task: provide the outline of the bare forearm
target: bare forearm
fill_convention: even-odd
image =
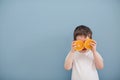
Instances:
[[[93,51],[93,53],[95,64],[97,69],[103,69],[104,65],[103,61],[101,57],[97,51]]]
[[[70,70],[72,67],[73,60],[74,52],[70,51],[67,56],[65,60],[64,67],[66,70]]]

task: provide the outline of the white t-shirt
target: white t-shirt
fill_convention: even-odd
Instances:
[[[74,55],[72,69],[72,73],[71,80],[99,80],[99,78],[95,65],[93,54],[91,50],[86,51],[88,52],[83,53],[76,51]],[[102,60],[102,58],[99,53],[98,53],[101,58]]]

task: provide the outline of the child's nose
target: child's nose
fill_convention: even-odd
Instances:
[[[81,41],[85,42],[87,40],[85,39]]]
[[[84,43],[86,40],[83,40]]]

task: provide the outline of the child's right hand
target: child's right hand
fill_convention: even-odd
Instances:
[[[75,45],[75,41],[72,41],[71,46],[71,52],[73,52],[74,54],[75,50],[74,49]]]

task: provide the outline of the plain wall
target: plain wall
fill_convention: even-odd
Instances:
[[[60,1],[54,0],[0,0],[0,80],[70,80],[71,78],[71,70],[67,72],[64,68],[64,60],[69,51],[71,46],[71,42],[73,39],[73,31],[77,25],[85,25],[91,28],[93,32],[93,37],[97,42],[97,49],[98,51],[102,56],[104,60],[105,66],[103,70],[98,70],[99,74],[100,80],[120,80],[120,69],[119,71],[120,65],[120,49],[119,51],[120,45],[120,35],[119,37],[120,31],[119,33],[120,27],[120,1],[118,0],[103,0],[99,1],[95,0],[58,0]],[[88,74],[89,76],[89,71]]]

